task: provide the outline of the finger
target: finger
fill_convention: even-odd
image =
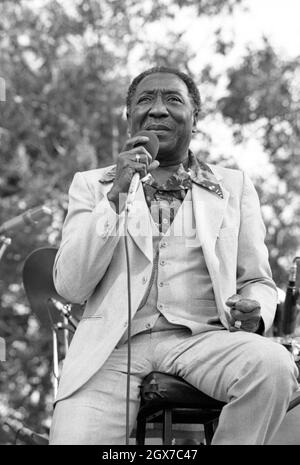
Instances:
[[[136,144],[138,143],[143,144],[147,143],[149,141],[149,137],[145,136],[135,136],[126,140],[126,141],[124,145],[124,151],[127,150],[133,149]]]
[[[242,299],[236,303],[235,306],[236,309],[246,313],[251,312],[257,309],[261,310],[260,309],[260,305],[259,302],[256,301],[251,299]]]
[[[249,312],[245,313],[235,309],[231,309],[230,312],[231,315],[234,320],[243,321],[256,318],[260,316],[260,311],[258,310],[254,310],[253,312]]]
[[[258,328],[258,324],[253,324],[249,325],[249,323],[246,327],[244,324],[239,328],[234,327],[236,326],[230,326],[229,329],[230,332],[239,332],[241,331],[254,333]]]
[[[149,164],[150,163],[152,162],[152,158],[151,154],[147,151],[145,147],[141,146],[133,148],[129,151],[125,152],[126,156],[128,153],[130,156],[133,155],[135,159],[136,154],[147,158]]]
[[[151,161],[151,157],[144,153],[140,152],[139,152],[134,153],[130,152],[125,152],[120,154],[118,161],[118,165],[121,167],[132,166],[132,163],[138,163],[144,166],[148,169],[148,166]],[[139,156],[139,161],[137,161],[137,156]]]
[[[148,167],[148,172],[150,172],[156,169],[160,164],[158,160],[154,160]]]
[[[241,331],[250,332],[254,332],[258,329],[260,321],[260,317],[255,317],[257,318],[252,318],[245,321],[237,320],[232,322],[229,326],[229,331],[232,332]],[[238,324],[237,325],[234,323],[238,322]]]
[[[145,164],[143,163],[132,162],[127,166],[129,167],[135,172],[141,173],[140,174],[141,178],[142,177],[146,176],[147,172],[147,168]]]
[[[234,332],[241,331],[241,329],[239,329],[233,326],[229,326],[229,330],[230,332]]]
[[[239,320],[235,320],[231,315],[229,316],[228,314],[228,321],[229,327],[229,331],[234,332],[239,331],[241,328],[241,322],[239,322],[239,327],[235,326],[236,321],[238,321]]]
[[[248,320],[244,322],[243,323],[241,328],[245,331],[250,332],[254,332],[258,329],[260,320],[261,319],[258,318],[254,319]]]
[[[236,305],[237,302],[243,298],[240,295],[236,294],[235,294],[233,295],[229,298],[228,298],[226,302],[225,302],[227,306],[231,307],[235,305]]]
[[[130,155],[130,159],[132,162],[139,163],[146,165],[147,168],[149,164],[150,164],[152,160],[149,154],[146,154],[139,152],[135,153]],[[138,161],[137,159],[138,156]]]

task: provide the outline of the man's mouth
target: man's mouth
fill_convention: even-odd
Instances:
[[[146,129],[152,131],[169,131],[172,129],[166,125],[162,124],[152,124],[147,126],[146,125]]]

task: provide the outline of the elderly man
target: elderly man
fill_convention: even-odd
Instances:
[[[252,183],[243,172],[206,164],[189,150],[189,146],[200,109],[200,94],[191,78],[177,70],[165,68],[152,68],[136,77],[129,88],[127,99],[129,136],[115,166],[76,174],[69,192],[69,207],[63,230],[62,242],[54,265],[54,278],[57,291],[70,302],[87,302],[84,314],[73,339],[63,367],[51,430],[51,444],[123,444],[125,439],[128,324],[126,261],[124,231],[124,200],[134,173],[139,172],[142,178],[128,220],[128,248],[132,288],[130,427],[134,426],[139,404],[139,384],[152,369],[178,375],[205,393],[228,404],[223,409],[212,444],[263,444],[268,442],[281,424],[292,394],[297,387],[297,369],[288,350],[263,336],[272,323],[276,307],[276,288],[271,276],[258,197]],[[144,129],[153,131],[160,141],[157,158],[154,162],[144,146],[148,139],[137,134]]]

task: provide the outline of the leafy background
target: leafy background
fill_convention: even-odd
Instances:
[[[223,20],[246,7],[244,0],[163,0],[141,2],[134,0],[51,0],[19,1],[1,0],[0,5],[0,75],[5,81],[5,100],[0,101],[0,191],[1,197],[0,224],[32,207],[45,204],[52,208],[53,215],[34,226],[27,226],[11,235],[13,240],[0,264],[0,334],[6,341],[6,361],[1,363],[0,380],[0,425],[12,418],[40,433],[46,432],[50,424],[53,394],[51,382],[52,360],[50,331],[31,310],[23,288],[22,273],[25,258],[35,249],[47,246],[58,247],[62,223],[66,213],[68,188],[75,172],[105,166],[114,162],[127,134],[124,108],[126,89],[136,73],[155,64],[175,66],[191,74],[199,86],[203,99],[202,113],[193,149],[202,154],[207,161],[248,170],[258,190],[267,231],[267,242],[274,279],[279,287],[285,289],[289,265],[299,249],[300,230],[300,145],[299,141],[300,123],[300,56],[286,57],[276,51],[267,37],[262,37],[258,46],[248,45],[236,61],[227,60],[235,48],[237,39],[223,27]],[[187,15],[217,25],[211,29],[209,59],[207,63],[198,64],[197,59],[205,48],[205,44],[190,44],[186,37],[187,29],[179,21]],[[3,426],[0,431],[0,444],[12,444],[15,439],[13,431]],[[253,156],[258,152],[257,160],[252,166],[244,164],[242,154],[246,151],[249,160],[249,146]]]

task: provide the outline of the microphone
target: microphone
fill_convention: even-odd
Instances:
[[[299,289],[296,288],[297,267],[297,263],[294,259],[294,261],[290,268],[288,285],[285,298],[283,310],[282,329],[282,334],[285,336],[291,335],[295,332],[297,313],[298,311],[297,306],[297,302],[299,295]]]
[[[39,206],[41,207],[36,207],[28,210],[12,219],[7,221],[0,226],[0,234],[6,233],[13,230],[29,224],[34,224],[40,220],[44,215],[51,215],[52,213],[51,209],[45,206]]]
[[[137,142],[134,147],[144,146],[151,156],[153,162],[157,155],[159,147],[159,140],[155,133],[151,131],[145,130],[141,130],[134,136],[145,136],[150,139],[146,142]],[[136,172],[132,177],[130,185],[126,202],[126,208],[128,209],[132,204],[134,200],[136,192],[138,188],[140,179],[140,174]]]

